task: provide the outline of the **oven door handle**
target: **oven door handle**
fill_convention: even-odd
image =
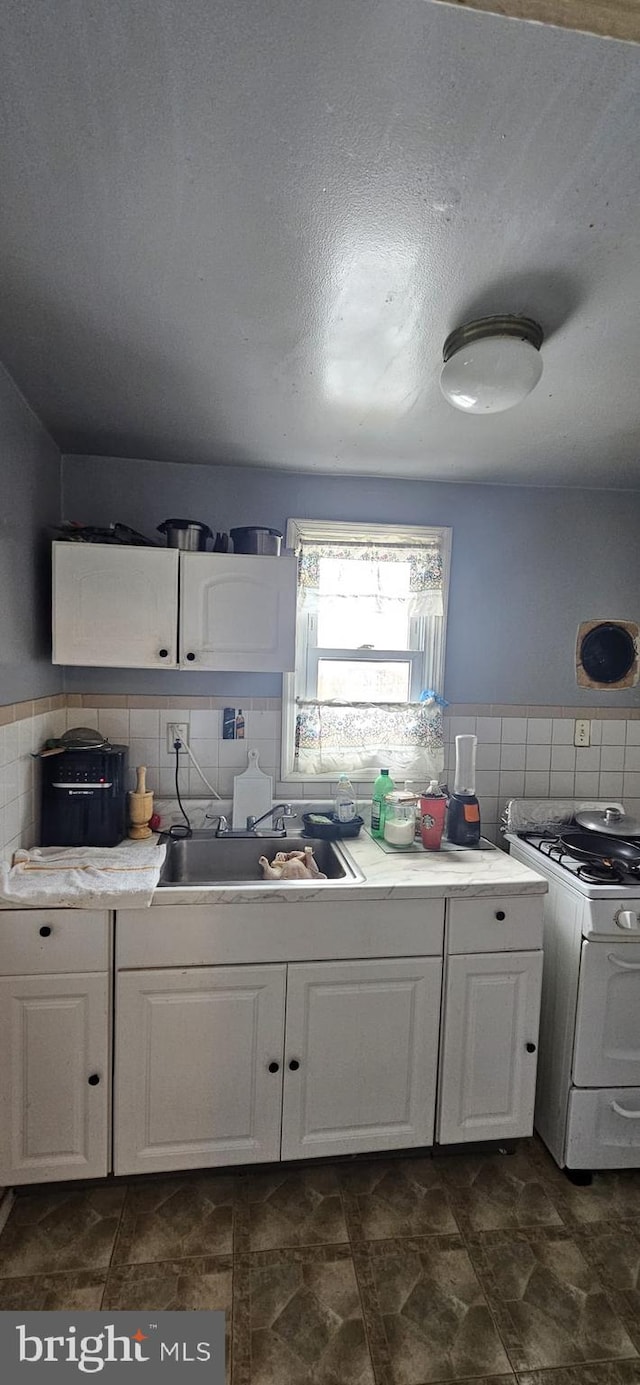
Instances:
[[[626,1119],[636,1120],[640,1120],[640,1111],[629,1111],[624,1108],[614,1099],[611,1103],[611,1109],[618,1115]]]
[[[608,954],[608,960],[619,969],[633,971],[640,971],[640,962],[628,962],[621,959],[614,954]]]

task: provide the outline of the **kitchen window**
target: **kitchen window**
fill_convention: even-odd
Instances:
[[[285,779],[333,778],[343,770],[359,780],[374,779],[382,762],[405,777],[438,774],[442,768],[442,694],[448,577],[451,530],[439,528],[369,525],[289,520],[286,543],[298,554],[298,585],[295,674],[285,677],[282,774]]]

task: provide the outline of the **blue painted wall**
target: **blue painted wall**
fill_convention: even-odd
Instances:
[[[0,364],[0,467],[1,489],[0,520],[0,705],[53,694],[63,690],[62,670],[51,665],[50,615],[50,567],[48,526],[58,522],[60,515],[60,452]]]
[[[446,667],[446,695],[450,701],[529,704],[639,705],[640,693],[592,693],[576,688],[574,658],[577,627],[582,620],[603,617],[640,620],[640,491],[629,492],[437,483],[373,478],[353,478],[236,467],[162,463],[128,459],[72,456],[63,458],[63,512],[66,518],[102,524],[119,519],[153,536],[157,524],[171,514],[205,521],[214,529],[227,529],[237,524],[263,523],[284,529],[288,517],[448,525],[454,530]],[[75,669],[65,672],[68,691],[168,692],[273,695],[280,691],[279,677]]]

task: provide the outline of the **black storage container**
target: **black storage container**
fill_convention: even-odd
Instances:
[[[99,748],[74,748],[41,760],[41,845],[46,846],[90,846],[113,847],[126,838],[127,747],[119,745],[106,745]]]

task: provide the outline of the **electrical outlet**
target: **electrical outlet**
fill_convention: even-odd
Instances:
[[[189,729],[188,723],[167,723],[167,752],[170,753],[174,751],[174,743],[176,739],[180,739],[185,745],[188,744],[189,736],[188,737]]]
[[[574,745],[577,747],[589,747],[590,743],[590,719],[576,719],[574,729]]]

